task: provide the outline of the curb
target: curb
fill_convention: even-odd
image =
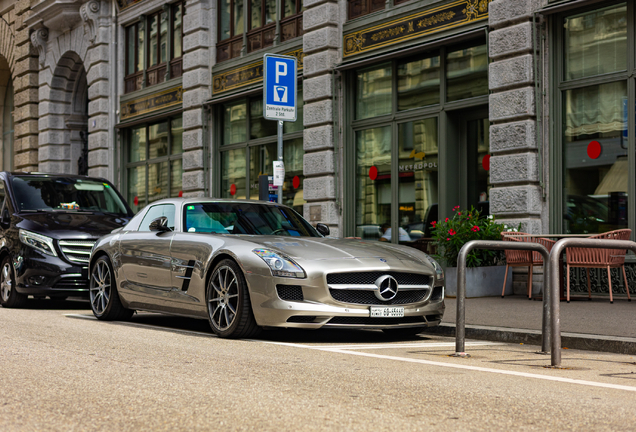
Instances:
[[[572,349],[616,353],[621,354],[636,355],[636,338],[608,336],[561,332],[561,346],[565,349]],[[465,338],[511,343],[521,343],[535,345],[542,345],[542,331],[535,330],[499,327],[465,325]],[[443,323],[438,326],[428,328],[422,333],[427,333],[455,337],[455,324]]]

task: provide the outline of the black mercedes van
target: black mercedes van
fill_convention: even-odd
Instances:
[[[0,304],[4,307],[22,307],[30,295],[36,298],[62,299],[70,296],[88,296],[89,283],[87,266],[93,245],[99,237],[126,224],[134,214],[115,187],[105,179],[82,176],[34,173],[0,172]]]

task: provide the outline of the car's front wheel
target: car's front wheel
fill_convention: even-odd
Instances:
[[[238,265],[230,259],[226,259],[217,264],[212,273],[206,292],[206,296],[209,321],[212,329],[218,336],[226,338],[237,338],[252,337],[258,334],[260,330],[256,323],[251,307],[249,292],[244,276]]]
[[[92,310],[95,316],[101,320],[127,320],[133,315],[134,310],[128,309],[123,306],[119,297],[116,286],[116,281],[110,260],[105,256],[100,256],[92,267],[90,282],[90,301]]]
[[[27,303],[28,296],[17,292],[13,267],[11,258],[8,256],[4,258],[1,264],[0,275],[0,303],[3,307],[10,308],[17,308],[22,307]]]

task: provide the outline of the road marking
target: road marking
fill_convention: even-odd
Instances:
[[[404,348],[426,348],[449,347],[453,347],[457,344],[454,342],[432,342],[428,343],[424,342],[420,342],[416,343],[400,343],[390,344],[362,345],[354,345],[336,346],[332,345],[328,346],[321,346],[311,345],[318,349],[327,349],[325,350],[336,348],[340,350],[358,350],[365,349],[363,350],[381,349]],[[466,346],[501,346],[506,344],[497,342],[466,342]]]
[[[521,372],[495,369],[476,366],[463,365],[419,359],[414,359],[376,354],[351,351],[335,347],[318,347],[292,343],[263,341],[259,341],[265,343],[300,348],[310,349],[350,355],[405,362],[423,364],[434,366],[500,374],[551,381],[605,388],[636,392],[636,387],[582,380]]]

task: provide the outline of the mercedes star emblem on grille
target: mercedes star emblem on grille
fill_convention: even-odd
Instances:
[[[387,301],[391,300],[396,297],[398,290],[398,284],[397,280],[393,277],[389,275],[383,275],[376,280],[375,285],[379,288],[375,293],[377,298],[383,301]]]

